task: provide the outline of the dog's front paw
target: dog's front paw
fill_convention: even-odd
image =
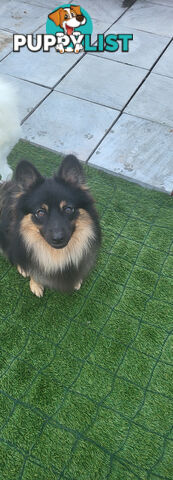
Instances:
[[[40,298],[41,297],[43,296],[44,288],[44,287],[36,282],[35,281],[35,280],[31,278],[30,283],[30,289],[33,294]]]
[[[74,49],[75,53],[79,53],[80,50],[83,50],[83,46],[79,44],[78,43],[75,47],[75,51]]]
[[[80,289],[82,284],[82,280],[80,280],[75,286],[74,288],[76,291]]]
[[[64,52],[65,51],[63,46],[61,44],[59,47],[59,51],[62,55]]]
[[[19,273],[20,274],[25,278],[29,276],[27,273],[27,271],[26,273],[24,269],[22,269],[18,264],[17,269]]]

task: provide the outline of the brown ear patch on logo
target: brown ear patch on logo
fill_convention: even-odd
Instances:
[[[78,15],[82,15],[82,14],[80,6],[75,6],[71,5],[70,7],[70,11],[71,10],[76,13],[77,17]]]
[[[63,8],[59,8],[59,9],[53,12],[48,15],[48,18],[54,22],[56,26],[62,26],[62,23],[64,19],[65,13]]]

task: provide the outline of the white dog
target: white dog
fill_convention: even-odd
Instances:
[[[10,82],[5,77],[0,79],[0,179],[4,181],[11,178],[12,171],[7,162],[7,157],[13,147],[18,140],[20,136],[20,125],[17,106],[17,98],[16,93],[14,88]]]

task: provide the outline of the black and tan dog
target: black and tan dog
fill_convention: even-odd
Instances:
[[[30,289],[36,296],[41,297],[45,287],[56,289],[62,291],[70,291],[78,289],[94,264],[100,243],[100,227],[93,200],[86,185],[82,167],[76,157],[69,155],[63,160],[58,172],[51,178],[44,178],[33,165],[26,161],[21,161],[17,167],[13,179],[0,185],[0,247],[11,263],[17,266],[19,272],[25,277],[30,276]]]

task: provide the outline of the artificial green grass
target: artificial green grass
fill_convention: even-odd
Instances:
[[[172,402],[173,398],[172,331],[173,326],[172,303],[172,272],[173,262],[172,231],[172,198],[162,193],[145,189],[134,184],[85,166],[88,182],[96,199],[102,225],[103,241],[97,265],[79,292],[67,295],[47,290],[41,300],[30,293],[28,280],[22,278],[6,259],[1,256],[0,295],[1,380],[0,401],[0,480],[172,480],[173,436],[172,426],[173,420]],[[22,157],[30,160],[45,174],[50,175],[58,166],[60,157],[53,153],[20,141],[10,155],[9,162],[13,168]]]

